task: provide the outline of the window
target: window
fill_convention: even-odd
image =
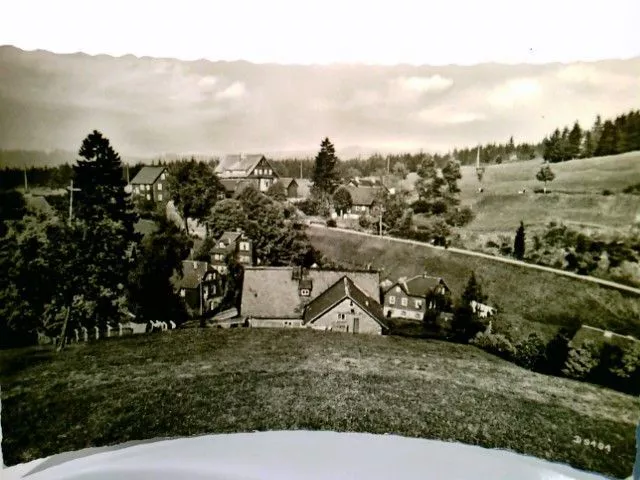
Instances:
[[[268,171],[268,175],[270,176],[273,175],[272,170],[269,169]]]
[[[404,308],[405,307],[408,305],[408,301],[407,298],[402,298],[401,300],[401,304]]]
[[[186,294],[185,289],[181,289],[180,291],[180,295],[181,297],[185,297]]]
[[[247,256],[241,256],[239,260],[240,260],[241,263],[248,263],[250,262],[250,258]]]
[[[161,201],[163,200],[163,196],[162,194],[158,194],[158,200]]]
[[[310,294],[310,293],[309,289],[301,289],[300,291],[300,295],[303,296],[307,296],[307,298]]]
[[[151,198],[150,194],[146,194],[146,198],[147,200],[151,200]]]
[[[415,300],[415,308],[419,309],[422,308],[422,301],[420,300]]]
[[[345,320],[346,318],[345,314],[343,313],[338,313],[338,320]]]
[[[225,244],[222,242],[219,243],[219,248],[225,248]]]
[[[140,191],[140,190],[139,186],[136,186],[134,190],[136,192],[134,193],[139,193]]]
[[[391,305],[395,305],[396,298],[394,297],[396,296],[389,296],[389,304]]]
[[[401,289],[398,285],[395,290],[396,292],[400,292],[401,290]]]
[[[163,172],[161,175],[161,180],[165,180],[166,178],[166,174]]]
[[[240,245],[240,250],[243,251],[249,251],[249,243],[247,242],[241,242]]]
[[[162,191],[162,183],[158,183],[157,186],[157,190]]]

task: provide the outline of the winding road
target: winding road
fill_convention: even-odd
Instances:
[[[480,257],[495,261],[548,272],[580,280],[594,283],[611,288],[640,295],[640,288],[635,288],[627,285],[586,275],[582,275],[553,268],[529,263],[513,259],[495,256],[478,252],[450,247],[446,249],[444,247],[436,246],[423,242],[386,236],[382,236],[340,228],[330,228],[333,230],[349,234],[379,239],[383,239],[392,242],[396,242],[420,246],[424,246],[438,250],[443,250],[469,256]],[[310,224],[309,228],[328,229],[326,226],[315,224]]]

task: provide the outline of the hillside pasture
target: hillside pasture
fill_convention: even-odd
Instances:
[[[382,269],[381,277],[395,280],[401,276],[413,276],[424,272],[443,277],[452,290],[455,298],[460,297],[471,271],[475,271],[489,297],[488,303],[499,306],[499,310],[513,318],[520,318],[530,322],[562,326],[574,326],[585,323],[597,327],[640,337],[640,296],[551,273],[483,258],[469,256],[445,250],[394,241],[388,238],[378,238],[356,235],[331,229],[309,228],[307,233],[313,246],[330,259],[351,267],[364,268],[370,264],[373,268]]]
[[[33,349],[0,352],[0,380],[2,384],[2,420],[4,460],[10,465],[65,451],[150,438],[270,430],[326,430],[383,433],[460,442],[492,448],[506,449],[617,477],[627,477],[632,470],[635,453],[634,431],[640,406],[638,398],[591,385],[533,373],[470,346],[434,341],[296,330],[242,329],[193,329],[162,334],[110,339],[73,346],[58,356],[49,350]],[[575,435],[611,446],[609,452],[574,442]]]

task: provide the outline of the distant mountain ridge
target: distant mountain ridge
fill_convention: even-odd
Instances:
[[[341,158],[400,152],[439,151],[491,142],[505,142],[512,134],[517,142],[538,142],[554,128],[578,120],[588,126],[598,113],[607,118],[640,106],[640,58],[587,63],[534,65],[416,66],[329,65],[323,66],[262,64],[204,60],[186,61],[145,57],[77,54],[57,54],[41,50],[27,52],[11,46],[0,46],[0,150],[77,151],[83,138],[94,128],[106,134],[123,158],[156,158],[164,152],[198,152],[203,155],[218,156],[233,152],[262,153],[273,158],[315,156],[322,138],[329,136]]]

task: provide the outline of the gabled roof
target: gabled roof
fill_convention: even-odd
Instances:
[[[214,249],[213,247],[212,252],[219,253],[226,253],[234,250],[236,244],[243,234],[241,232],[229,231],[225,231],[215,242]],[[220,242],[224,243],[225,247],[223,248],[219,247]]]
[[[345,275],[306,306],[303,318],[305,324],[312,322],[321,315],[329,310],[345,299],[350,299],[357,304],[364,311],[368,314],[385,329],[388,328],[384,321],[383,310],[379,302],[364,292],[349,278]]]
[[[293,183],[295,183],[297,187],[298,183],[295,178],[291,177],[280,177],[278,180],[278,182],[283,184],[285,188],[287,188]]]
[[[306,305],[346,275],[352,281],[364,292],[373,298],[379,298],[379,271],[344,271],[312,269],[307,271],[304,278],[312,281],[313,287],[309,297],[301,297],[299,291],[299,281],[292,278],[293,267],[245,267],[242,291],[241,315],[245,317],[266,318],[301,319]]]
[[[390,287],[386,289],[385,294],[391,291],[395,286],[400,286],[405,293],[410,296],[419,297],[423,298],[434,290],[438,285],[443,284],[446,289],[449,290],[449,288],[441,277],[435,277],[424,274],[413,277],[409,279],[396,282]]]
[[[345,187],[349,193],[350,193],[353,205],[362,205],[371,206],[381,190],[381,187],[358,187],[349,185]]]
[[[158,166],[144,166],[131,181],[131,184],[153,184],[160,176],[166,169],[166,167]]]
[[[217,273],[214,269],[210,268],[207,262],[188,260],[182,261],[182,275],[181,279],[178,274],[172,277],[172,284],[178,289],[184,288],[187,289],[194,289],[198,287],[207,272],[213,273],[215,276]]]
[[[216,173],[233,172],[245,172],[247,175],[263,158],[266,159],[263,154],[251,154],[249,155],[238,154],[228,155],[216,166]]]

